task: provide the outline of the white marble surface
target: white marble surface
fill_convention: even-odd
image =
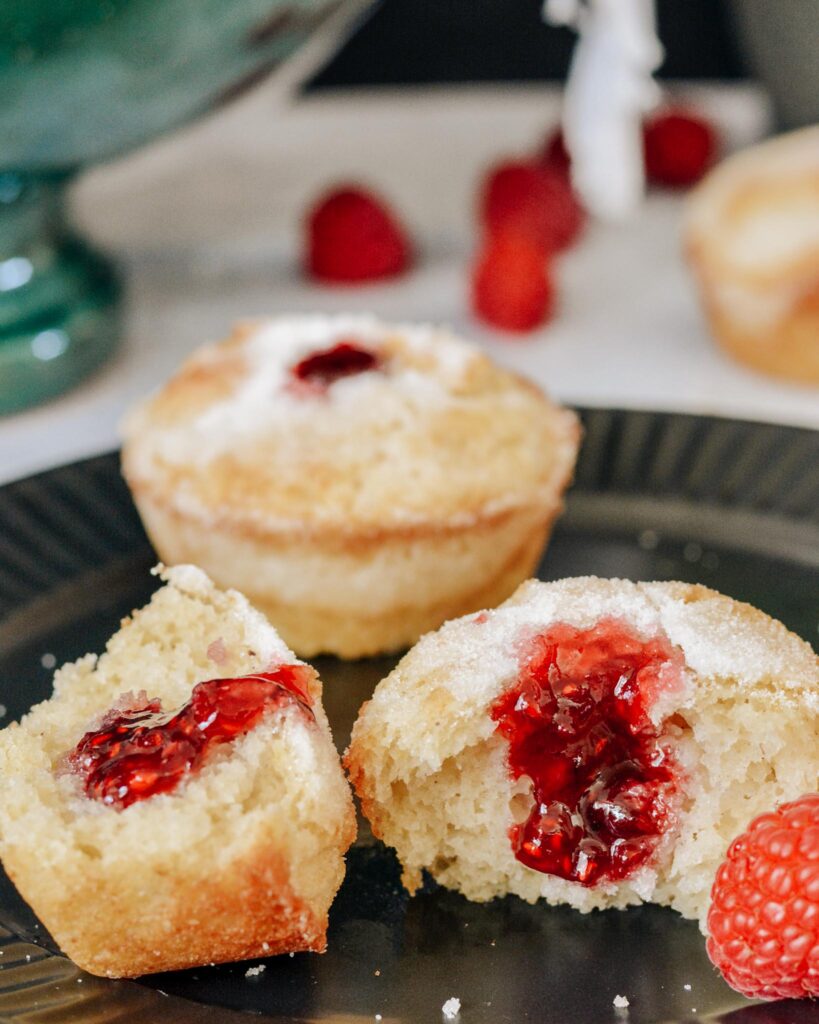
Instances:
[[[651,196],[638,216],[626,226],[592,226],[581,243],[558,263],[560,313],[549,327],[523,339],[500,335],[476,324],[469,315],[466,298],[468,258],[475,245],[473,209],[476,182],[492,160],[531,148],[557,118],[558,93],[546,86],[478,87],[332,94],[288,104],[270,82],[212,117],[85,177],[74,190],[75,215],[84,228],[123,262],[128,282],[126,339],[113,359],[84,385],[50,404],[0,420],[0,482],[114,447],[117,421],[129,403],[165,378],[193,346],[222,335],[236,317],[286,311],[371,310],[384,317],[448,322],[474,338],[500,360],[534,377],[560,399],[577,403],[691,411],[819,427],[819,392],[771,382],[730,362],[711,344],[679,246],[682,200],[664,193]],[[298,272],[300,217],[321,187],[344,178],[367,181],[388,195],[413,231],[420,255],[415,270],[400,281],[375,287],[331,290],[307,283]],[[686,90],[721,124],[732,145],[749,142],[767,129],[767,105],[753,88],[702,86]]]

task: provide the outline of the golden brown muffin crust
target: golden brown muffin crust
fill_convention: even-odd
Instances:
[[[571,472],[580,431],[575,416],[552,405],[532,384],[492,364],[486,357],[443,332],[432,332],[422,344],[406,329],[377,326],[365,319],[328,320],[326,348],[339,337],[358,337],[384,359],[384,373],[362,374],[360,381],[338,383],[327,396],[293,397],[279,379],[262,399],[248,390],[264,363],[279,360],[285,373],[302,349],[284,357],[277,339],[261,344],[266,327],[243,325],[229,340],[196,352],[155,397],[136,410],[126,423],[123,468],[132,490],[183,514],[225,528],[254,533],[321,530],[410,532],[417,527],[464,525],[478,518],[536,504]],[[244,402],[258,401],[259,416],[236,427]],[[235,429],[235,443],[222,443],[222,432]]]

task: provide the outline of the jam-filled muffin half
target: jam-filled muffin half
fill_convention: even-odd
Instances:
[[[164,572],[167,584],[112,637],[103,656],[89,655],[57,671],[53,696],[0,734],[0,856],[8,874],[66,954],[90,973],[118,977],[325,947],[328,909],[344,875],[344,855],[356,834],[352,801],[321,703],[321,684],[314,670],[294,657],[269,624],[239,593],[218,591],[198,568],[180,565]]]
[[[356,723],[345,763],[375,834],[397,850],[409,889],[419,886],[422,872],[478,901],[513,892],[527,901],[565,902],[582,911],[647,902],[666,904],[703,923],[714,875],[728,845],[754,815],[817,788],[819,765],[819,661],[810,646],[762,613],[699,585],[579,578],[550,583],[529,581],[499,608],[453,621],[421,640],[378,687]]]
[[[288,644],[303,657],[325,652],[351,658],[400,649],[449,618],[503,601],[537,565],[573,471],[580,434],[575,415],[549,402],[534,385],[498,367],[475,348],[446,331],[422,326],[393,326],[365,316],[303,316],[244,324],[225,342],[198,350],[156,395],[139,405],[126,420],[122,467],[150,537],[164,561],[200,564],[220,585],[237,587],[267,614]]]

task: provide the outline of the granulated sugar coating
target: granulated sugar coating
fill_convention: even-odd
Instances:
[[[168,563],[195,560],[218,582],[245,592],[301,657],[329,652],[349,659],[404,649],[447,619],[504,600],[537,566],[573,471],[581,432],[576,414],[552,403],[535,385],[492,362],[484,352],[448,331],[431,325],[388,324],[368,316],[295,316],[238,324],[230,338],[195,351],[163,388],[131,411],[124,423],[123,471],[155,548]]]
[[[455,997],[451,997],[446,1000],[442,1006],[442,1015],[447,1020],[453,1020],[459,1016],[460,1014],[461,1003],[459,998]]]

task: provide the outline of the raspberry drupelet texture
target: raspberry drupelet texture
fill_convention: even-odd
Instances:
[[[746,831],[733,841],[715,879],[707,922],[708,937],[707,946],[709,957],[732,987],[750,998],[775,999],[819,996],[819,793],[811,793],[779,807],[776,811],[758,816]]]

